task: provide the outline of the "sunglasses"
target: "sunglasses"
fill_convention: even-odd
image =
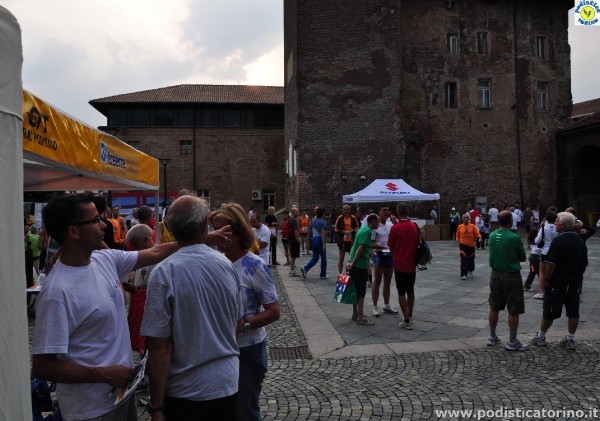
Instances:
[[[89,224],[93,224],[94,223],[99,224],[102,219],[99,215],[97,215],[92,219],[75,223],[74,223],[71,225],[78,226]]]

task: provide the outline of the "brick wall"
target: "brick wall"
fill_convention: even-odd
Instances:
[[[291,179],[289,198],[303,207],[321,204],[328,208],[340,208],[342,195],[359,190],[375,178],[402,178],[424,192],[441,194],[441,216],[447,216],[451,205],[461,209],[477,195],[485,195],[499,206],[519,204],[546,207],[556,199],[555,134],[570,113],[570,61],[567,31],[568,2],[544,1],[515,2],[478,0],[456,1],[456,10],[446,10],[442,0],[402,1],[353,1],[351,8],[344,0],[285,2],[286,29],[285,60],[294,59],[295,73],[286,86],[286,143],[297,151],[298,173]],[[479,109],[477,83],[481,77],[491,81],[491,109]],[[538,80],[549,83],[549,111],[537,111],[535,99]],[[457,82],[458,108],[444,109],[444,82]],[[477,32],[488,32],[489,54],[478,54],[476,47]],[[536,59],[536,36],[546,36],[548,44],[546,59]],[[459,54],[447,54],[446,34],[459,35]],[[515,62],[514,33],[516,15],[517,57]],[[517,137],[515,110],[519,112]],[[515,84],[515,63],[519,83]]]

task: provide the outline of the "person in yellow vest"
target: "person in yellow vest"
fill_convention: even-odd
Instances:
[[[161,221],[159,225],[160,233],[160,243],[172,242],[175,241],[175,238],[170,231],[166,221],[168,212],[168,208],[165,209],[165,214],[163,220]]]

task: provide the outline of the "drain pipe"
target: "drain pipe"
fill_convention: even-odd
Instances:
[[[520,200],[520,205],[524,207],[524,200],[522,176],[521,147],[519,113],[520,109],[519,94],[518,61],[517,11],[518,2],[515,0],[513,8],[513,26],[514,48],[514,72],[515,94],[515,108],[514,112],[515,116],[515,128],[516,134],[515,139],[516,143],[518,172],[518,177]]]

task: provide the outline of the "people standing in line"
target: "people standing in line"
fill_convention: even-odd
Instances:
[[[291,234],[291,230],[289,222],[289,212],[287,209],[282,211],[281,234],[282,244],[284,252],[286,259],[286,263],[284,263],[284,266],[289,266],[290,262],[289,239]]]
[[[292,207],[290,216],[289,220],[289,224],[291,233],[289,238],[290,268],[289,276],[294,277],[300,276],[296,272],[296,267],[295,263],[297,258],[299,258],[300,254],[300,241],[299,224],[298,219],[299,211],[297,207]]]
[[[250,224],[253,230],[255,237],[258,242],[259,246],[259,256],[268,266],[270,263],[270,253],[269,248],[270,246],[271,232],[267,226],[260,221],[260,217],[257,213],[253,213],[253,214],[249,219]]]
[[[265,218],[265,224],[270,231],[270,244],[269,248],[271,259],[271,265],[277,265],[281,264],[277,260],[277,237],[278,221],[275,215],[275,207],[271,205],[268,209],[268,214]]]
[[[349,260],[346,269],[352,278],[357,291],[357,303],[353,305],[353,310],[352,319],[359,325],[365,325],[367,326],[375,324],[364,313],[364,302],[366,294],[366,283],[368,279],[368,268],[371,252],[372,234],[372,230],[379,225],[379,216],[372,214],[367,217],[367,224],[359,229],[349,255]]]
[[[335,223],[335,231],[337,238],[337,243],[339,251],[338,266],[338,273],[341,274],[343,270],[345,254],[350,252],[353,242],[354,236],[358,230],[360,225],[355,216],[351,214],[351,209],[350,205],[346,204],[343,207],[343,213],[337,219]]]
[[[452,207],[451,210],[449,217],[450,225],[450,234],[451,240],[455,240],[456,232],[456,230],[459,224],[460,220],[460,215],[458,211],[457,212],[455,207]]]
[[[559,234],[552,242],[550,248],[545,256],[544,273],[544,278],[547,283],[543,301],[543,313],[540,328],[536,335],[530,339],[530,343],[539,346],[546,346],[547,343],[545,337],[554,320],[560,318],[564,305],[568,321],[568,330],[566,336],[561,340],[561,344],[568,350],[576,350],[576,344],[574,338],[580,318],[579,307],[583,276],[588,264],[587,249],[582,239],[574,230],[575,218],[570,212],[560,212],[555,221],[556,230]]]
[[[469,277],[473,277],[473,272],[475,269],[475,250],[476,240],[481,240],[481,235],[475,225],[471,223],[471,218],[468,214],[464,214],[462,218],[463,223],[458,226],[456,233],[456,240],[459,244],[461,264],[460,273],[462,281]]]
[[[539,283],[539,291],[532,297],[535,299],[539,299],[543,300],[545,289],[545,259],[552,242],[558,235],[554,223],[557,216],[555,208],[550,208],[547,212],[543,222],[535,239],[535,244],[540,245],[543,240],[543,245],[541,254],[538,277]]]
[[[488,215],[491,228],[491,232],[498,228],[498,216],[499,212],[494,203],[491,203],[491,207],[488,211]]]
[[[267,264],[255,255],[247,251],[254,238],[254,234],[244,213],[236,207],[228,205],[209,214],[209,222],[215,230],[227,225],[231,226],[231,242],[219,248],[232,263],[240,280],[242,301],[244,309],[243,319],[244,327],[237,340],[240,352],[239,360],[240,368],[239,372],[238,393],[236,399],[236,421],[261,421],[259,400],[263,381],[267,371],[267,338],[265,326],[280,319],[280,307],[272,276]]]
[[[323,219],[324,209],[322,208],[317,208],[315,218],[311,221],[310,226],[312,242],[311,246],[313,253],[311,260],[303,267],[300,268],[302,278],[306,280],[308,271],[320,260],[320,279],[323,280],[328,279],[326,271],[327,271],[327,256],[326,252],[327,234],[327,222]]]
[[[379,309],[378,304],[380,289],[383,280],[382,296],[383,294],[384,305],[382,311],[386,314],[397,315],[399,311],[391,307],[390,302],[390,291],[391,283],[394,267],[393,256],[388,245],[388,240],[393,224],[389,220],[390,212],[390,208],[389,204],[383,204],[379,206],[379,225],[373,230],[371,247],[373,258],[373,282],[371,296],[373,305],[372,314],[375,318],[379,317]]]
[[[57,241],[61,249],[60,257],[44,283],[36,302],[36,317],[32,348],[32,375],[57,383],[57,395],[63,419],[74,419],[133,420],[137,419],[134,394],[115,406],[115,397],[111,392],[114,388],[125,387],[134,376],[134,371],[122,289],[122,283],[133,270],[159,262],[177,249],[177,243],[167,244],[136,252],[108,249],[100,250],[107,225],[103,222],[93,201],[93,193],[84,193],[61,196],[47,204],[42,211],[44,223],[49,235]]]
[[[496,329],[499,315],[499,311],[506,309],[508,314],[509,340],[504,347],[510,351],[527,351],[529,347],[518,340],[517,335],[519,323],[519,316],[525,312],[523,288],[520,262],[526,261],[526,254],[520,236],[510,230],[513,223],[511,212],[504,211],[499,214],[499,229],[491,233],[489,245],[489,264],[491,268],[489,301],[490,309],[488,317],[490,333],[487,343],[488,346],[494,346],[500,343],[500,339],[496,336]]]
[[[416,254],[419,243],[419,233],[417,225],[408,219],[408,209],[405,205],[397,204],[398,222],[392,226],[389,234],[388,245],[393,256],[393,262],[394,274],[399,300],[399,305],[403,316],[403,320],[399,325],[400,328],[411,330],[413,327],[413,312],[415,301],[415,297],[414,288],[416,277],[417,255]]]
[[[310,253],[309,249],[311,244],[306,240],[308,240],[310,220],[308,213],[308,208],[300,214],[298,218],[300,238],[301,250],[301,254],[304,255],[304,254],[309,255]]]
[[[524,291],[530,291],[532,283],[537,275],[539,279],[539,271],[540,261],[542,249],[538,247],[535,243],[535,239],[537,235],[538,231],[536,227],[530,227],[528,235],[528,248],[531,250],[529,256],[530,271],[529,272],[524,285]]]
[[[148,338],[149,354],[147,365],[150,382],[150,400],[148,411],[154,419],[180,420],[203,419],[236,420],[236,395],[238,391],[239,369],[239,349],[236,338],[238,332],[242,331],[244,311],[241,295],[240,279],[232,263],[222,254],[206,244],[209,237],[207,219],[209,208],[205,200],[194,196],[182,196],[175,200],[169,209],[168,224],[181,249],[153,269],[148,281],[147,296],[141,333]],[[228,241],[216,245],[220,248],[224,248],[233,241],[232,236]],[[229,229],[230,233],[233,228],[226,225],[220,229]]]

